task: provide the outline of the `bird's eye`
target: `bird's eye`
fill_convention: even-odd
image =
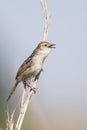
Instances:
[[[47,44],[43,45],[46,46],[47,46]]]

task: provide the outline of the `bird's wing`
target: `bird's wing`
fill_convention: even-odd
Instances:
[[[26,70],[27,70],[27,67],[28,69],[31,65],[31,62],[27,63],[23,64],[25,63],[23,63],[18,70],[15,80],[16,79]]]
[[[20,76],[26,69],[27,71],[27,67],[28,69],[33,63],[32,62],[32,58],[35,54],[35,49],[32,54],[25,60],[18,70],[17,74],[15,79],[19,78],[17,77]]]

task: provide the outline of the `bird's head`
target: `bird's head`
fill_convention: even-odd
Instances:
[[[42,42],[40,42],[37,47],[36,50],[44,54],[48,55],[52,48],[55,48],[55,44],[52,44],[48,42],[44,41]]]

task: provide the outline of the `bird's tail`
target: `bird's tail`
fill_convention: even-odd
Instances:
[[[11,97],[16,88],[18,84],[18,82],[17,80],[14,86],[9,95],[6,101],[8,102],[8,101]]]

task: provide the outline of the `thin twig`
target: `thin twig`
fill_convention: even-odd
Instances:
[[[14,128],[14,123],[13,116],[14,118],[15,109],[11,114],[11,115],[10,117],[9,110],[7,110],[7,117],[6,126],[6,130],[13,130]]]
[[[24,89],[22,96],[21,105],[20,109],[20,113],[16,124],[15,130],[20,130],[22,125],[25,114],[29,103],[32,95],[34,94],[34,91],[33,90],[31,91],[30,92],[28,95],[27,94],[27,90]],[[32,88],[37,88],[37,81],[36,79],[33,83]],[[26,98],[26,94],[27,96]],[[28,87],[28,89],[29,89],[29,88]],[[26,100],[25,101],[25,99],[26,99]]]
[[[44,24],[44,30],[43,41],[46,41],[47,40],[48,32],[49,20],[50,16],[45,2],[44,0],[39,1],[41,2],[41,6],[44,14],[44,21],[45,19]]]

